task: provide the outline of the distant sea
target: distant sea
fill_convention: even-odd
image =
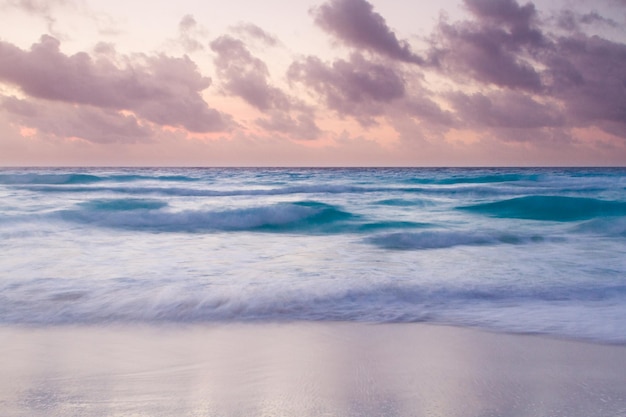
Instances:
[[[264,322],[311,321],[425,322],[517,333],[536,333],[608,343],[626,344],[626,169],[556,168],[423,169],[395,168],[349,169],[293,169],[249,168],[37,169],[0,169],[0,324],[50,326],[70,324]]]

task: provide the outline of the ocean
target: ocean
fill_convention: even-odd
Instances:
[[[127,324],[329,321],[388,322],[424,322],[510,333],[535,333],[607,343],[626,344],[626,169],[616,168],[186,168],[7,168],[0,170],[0,325],[39,326]]]

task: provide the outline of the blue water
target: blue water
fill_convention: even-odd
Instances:
[[[0,323],[6,325],[39,325],[128,323],[326,320],[382,322],[429,322],[509,332],[538,333],[610,343],[626,343],[626,169],[95,169],[0,169]]]

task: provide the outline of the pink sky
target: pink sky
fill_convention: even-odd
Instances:
[[[3,26],[0,30],[0,166],[40,165],[289,166],[323,166],[626,165],[626,0],[579,1],[567,0],[519,3],[514,0],[444,0],[436,6],[410,1],[325,0],[200,2],[189,0],[162,2],[0,0]]]

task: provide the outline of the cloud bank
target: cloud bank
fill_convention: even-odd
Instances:
[[[487,153],[497,144],[512,149],[553,149],[556,145],[582,152],[605,147],[626,153],[626,34],[609,37],[602,34],[619,32],[623,17],[606,12],[624,5],[616,0],[607,0],[597,9],[542,10],[536,3],[511,0],[463,0],[464,16],[455,20],[442,16],[425,38],[417,39],[392,27],[381,13],[368,0],[328,0],[309,9],[309,16],[318,33],[336,47],[327,55],[307,53],[301,55],[286,48],[284,41],[252,22],[233,24],[226,33],[208,33],[195,15],[187,14],[177,20],[178,39],[186,55],[160,51],[119,54],[113,43],[96,45],[91,51],[64,53],[60,39],[44,34],[28,49],[0,39],[0,100],[0,111],[9,116],[17,129],[32,129],[55,138],[79,138],[96,144],[146,143],[168,131],[178,131],[185,137],[221,132],[226,138],[268,138],[285,142],[314,141],[335,145],[350,137],[383,142],[388,139],[368,132],[384,132],[400,142],[398,153],[418,144],[444,153],[461,142]],[[11,2],[4,6],[51,17],[51,8],[40,2]],[[275,63],[277,53],[290,56],[288,62]]]
[[[78,109],[85,114],[100,114],[100,118],[108,120],[116,115],[121,120],[142,120],[158,125],[180,127],[192,132],[222,131],[229,126],[229,117],[209,106],[200,94],[211,85],[211,79],[201,74],[195,63],[187,57],[170,57],[163,54],[151,55],[140,54],[130,57],[117,57],[113,60],[109,56],[82,52],[72,55],[67,55],[60,51],[60,42],[51,36],[43,35],[38,43],[33,44],[30,50],[24,50],[7,42],[0,41],[0,81],[19,88],[23,93],[42,106],[47,102],[50,108],[58,109],[60,102]],[[5,109],[11,111],[15,106],[5,105]],[[69,107],[66,114],[71,117]],[[117,61],[123,62],[120,66]]]

